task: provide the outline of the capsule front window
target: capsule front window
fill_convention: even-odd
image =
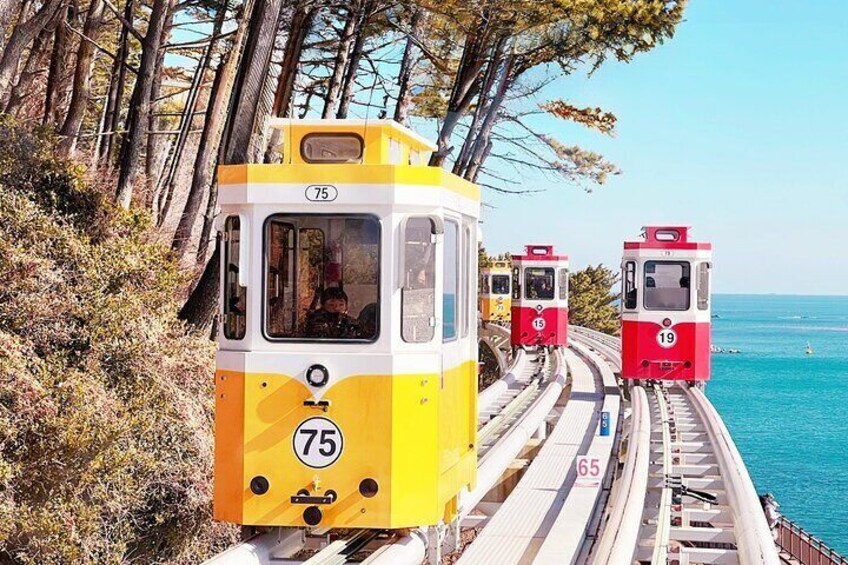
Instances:
[[[555,275],[555,269],[546,267],[529,267],[524,269],[525,281],[525,298],[533,300],[550,300],[554,299],[555,293],[554,289]]]
[[[690,307],[690,274],[691,268],[689,262],[683,261],[647,261],[644,266],[645,270],[644,277],[644,308],[650,310],[688,311]]]
[[[361,215],[300,215],[275,215],[267,220],[265,232],[265,296],[264,329],[267,337],[274,340],[321,341],[375,341],[379,333],[380,223],[376,217]]]
[[[505,296],[510,294],[510,277],[507,275],[492,275],[492,293],[496,295],[500,295]]]

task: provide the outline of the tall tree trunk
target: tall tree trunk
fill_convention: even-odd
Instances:
[[[100,165],[110,164],[114,148],[118,145],[117,140],[122,138],[116,133],[120,126],[120,115],[126,79],[126,60],[129,49],[129,32],[126,26],[121,26],[118,42],[118,47],[115,60],[113,64],[103,129],[105,134],[98,158]],[[124,13],[124,18],[131,26],[133,23],[135,0],[127,0]]]
[[[275,95],[275,82],[269,71],[266,75],[256,112],[256,120],[250,141],[247,162],[253,163],[262,162],[269,144],[268,136],[270,128],[267,127],[267,121],[271,116]]]
[[[43,72],[43,68],[47,62],[47,57],[50,50],[50,43],[55,30],[48,26],[40,32],[32,45],[27,61],[17,83],[13,88],[4,112],[17,115],[25,100],[33,94],[33,84],[36,77]]]
[[[302,3],[295,7],[290,27],[291,31],[286,43],[272,109],[272,116],[283,117],[288,116],[291,108],[295,83],[305,40],[311,30],[317,10],[313,7],[303,7]],[[270,138],[264,161],[268,163],[278,161],[280,154],[280,148],[282,141],[281,132],[276,129],[270,133]]]
[[[94,43],[98,40],[102,27],[105,8],[104,0],[91,0],[82,34],[90,40],[81,39],[77,54],[77,58],[73,84],[73,92],[65,121],[60,131],[63,138],[59,146],[60,155],[67,156],[75,152],[77,142],[85,115],[91,92],[91,80],[95,51]]]
[[[282,9],[282,0],[256,0],[256,5],[251,18],[248,36],[233,95],[234,105],[230,112],[222,163],[229,164],[245,162],[249,151],[249,143],[257,119],[256,112],[259,107]],[[216,245],[214,252],[201,277],[178,316],[190,325],[197,328],[209,327],[216,310],[220,283],[219,277],[220,265],[220,245]]]
[[[75,6],[69,6],[62,10],[64,13],[55,30],[54,39],[46,87],[44,110],[42,118],[42,124],[57,124],[62,94],[70,49],[71,39],[70,27],[75,16]]]
[[[203,83],[211,66],[211,62],[217,49],[217,43],[215,39],[221,33],[229,7],[229,0],[225,0],[223,4],[219,6],[212,29],[210,41],[203,53],[196,69],[192,84],[182,117],[177,138],[174,143],[172,154],[166,164],[166,172],[157,185],[157,191],[165,191],[160,195],[159,202],[154,201],[154,205],[158,214],[158,224],[162,225],[168,216],[176,188],[176,179],[190,132],[194,124],[194,118]],[[216,92],[220,87],[220,82],[216,74],[212,89],[207,100],[207,108],[212,105]],[[202,137],[200,142],[201,146],[204,141]]]
[[[214,178],[214,172],[209,187],[209,193],[205,211],[203,217],[203,221],[196,255],[197,263],[202,265],[208,254],[208,248],[217,211],[218,185]]]
[[[284,116],[288,115],[293,95],[294,87],[305,40],[312,28],[314,17],[317,11],[314,7],[297,7],[293,15],[290,28],[291,32],[286,44],[272,112],[274,116]]]
[[[471,158],[480,127],[490,103],[490,98],[494,96],[493,90],[496,80],[499,76],[498,72],[502,67],[501,62],[507,41],[507,37],[502,37],[497,43],[494,48],[485,72],[472,119],[465,137],[459,154],[456,159],[452,172],[460,176],[467,166]]]
[[[3,48],[8,29],[12,21],[20,7],[20,2],[13,0],[0,0],[0,51]]]
[[[251,141],[265,89],[269,66],[283,5],[283,0],[256,0],[256,8],[253,12],[243,58],[246,63],[241,65],[235,82],[234,103],[225,134],[223,160],[224,164],[243,163],[248,161],[251,147]]]
[[[394,114],[394,120],[402,124],[406,123],[412,98],[410,86],[414,63],[415,43],[414,38],[419,36],[423,28],[424,18],[422,9],[416,9],[411,19],[410,24],[411,28],[407,38],[398,78],[398,98]]]
[[[491,134],[501,107],[513,79],[514,54],[509,54],[504,62],[500,75],[497,88],[489,105],[474,144],[474,149],[465,170],[461,172],[462,176],[468,180],[476,181],[482,167],[491,150]]]
[[[9,91],[13,79],[17,71],[23,51],[48,24],[63,5],[65,0],[47,0],[42,6],[31,18],[16,25],[4,48],[0,62],[0,96],[4,98]]]
[[[485,58],[488,21],[488,14],[484,12],[478,19],[475,29],[466,35],[463,52],[454,80],[452,91],[448,101],[447,112],[442,124],[437,140],[438,150],[432,154],[429,165],[441,167],[444,163],[451,150],[450,143],[453,132],[459,122],[467,113],[480,86],[480,73],[486,62]]]
[[[331,118],[335,110],[336,102],[339,96],[342,80],[346,72],[348,59],[355,36],[355,29],[359,19],[359,12],[361,8],[362,0],[351,0],[339,41],[334,62],[333,71],[328,84],[322,118],[327,119]]]
[[[215,251],[205,267],[199,282],[179,312],[179,318],[186,321],[187,325],[198,330],[208,327],[215,317],[218,304],[218,296],[220,285],[220,244],[216,242]]]
[[[251,13],[245,13],[240,21],[231,50],[225,56],[216,73],[206,113],[206,119],[195,161],[194,171],[189,193],[172,242],[172,248],[181,258],[185,255],[190,238],[204,194],[208,192],[207,214],[211,215],[208,232],[205,220],[197,257],[199,262],[205,261],[209,236],[217,200],[217,194],[214,182],[214,173],[226,118],[227,110],[230,106],[234,83],[251,18]]]
[[[365,0],[358,16],[356,25],[354,30],[355,40],[350,52],[350,58],[344,78],[341,90],[341,100],[336,117],[339,119],[343,119],[347,118],[354,94],[355,81],[363,55],[366,36],[366,32],[374,7],[374,0]]]
[[[170,10],[163,30],[154,71],[154,78],[150,96],[150,110],[148,116],[148,131],[155,131],[159,129],[160,119],[156,116],[156,112],[162,92],[162,84],[164,75],[162,71],[166,54],[165,45],[170,37],[173,21],[174,11]],[[147,182],[148,194],[152,197],[159,172],[159,166],[162,161],[162,144],[168,145],[173,141],[169,139],[164,139],[160,136],[148,135],[146,143],[145,162],[145,177]]]
[[[152,91],[155,78],[154,74],[164,31],[174,0],[154,0],[147,31],[142,46],[142,54],[138,77],[133,93],[128,131],[121,148],[120,169],[116,198],[117,203],[125,209],[129,208],[138,178],[139,166],[150,112]]]

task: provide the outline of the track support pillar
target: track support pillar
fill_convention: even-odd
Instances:
[[[442,559],[443,553],[442,545],[445,540],[446,528],[444,524],[440,522],[437,526],[431,526],[427,528],[427,539],[426,562],[430,565],[440,565]]]

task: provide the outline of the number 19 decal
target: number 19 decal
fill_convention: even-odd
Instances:
[[[336,200],[338,195],[338,191],[336,187],[331,185],[312,185],[306,188],[305,197],[312,202],[330,202]]]
[[[325,417],[312,417],[302,422],[296,429],[292,440],[294,453],[303,464],[309,467],[318,469],[325,468],[335,463],[341,455],[344,445],[344,439],[341,431],[335,423]]]
[[[674,347],[677,341],[677,335],[674,330],[669,328],[665,328],[660,331],[657,335],[657,341],[660,346],[667,349]]]

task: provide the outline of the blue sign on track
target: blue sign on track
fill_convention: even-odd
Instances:
[[[602,411],[601,414],[600,429],[599,436],[610,436],[610,413],[606,411]]]

